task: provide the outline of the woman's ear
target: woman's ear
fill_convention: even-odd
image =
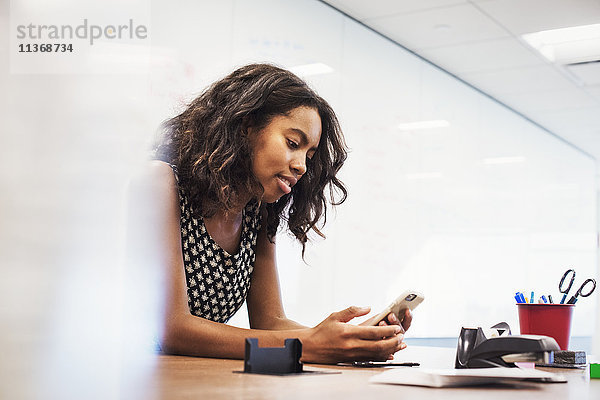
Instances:
[[[254,125],[250,117],[248,116],[247,116],[243,118],[242,123],[242,134],[249,138],[255,133],[255,130]]]

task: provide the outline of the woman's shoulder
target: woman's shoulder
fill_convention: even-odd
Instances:
[[[176,167],[163,161],[159,160],[151,160],[148,164],[144,169],[146,174],[149,179],[161,181],[175,181],[177,177],[176,176]]]
[[[136,191],[140,191],[145,192],[149,195],[167,194],[174,191],[172,190],[177,187],[177,178],[174,170],[172,166],[165,162],[157,160],[152,160],[144,165],[134,175],[131,180],[131,188]]]

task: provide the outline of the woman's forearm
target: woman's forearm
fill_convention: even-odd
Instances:
[[[360,360],[387,360],[393,353],[407,346],[403,342],[402,328],[398,326],[357,326],[346,323],[352,319],[366,314],[369,310],[356,307],[350,307],[344,310],[333,313],[314,328],[306,328],[284,317],[279,318],[279,323],[272,325],[272,329],[243,329],[189,315],[181,315],[167,319],[161,343],[163,349],[166,353],[207,357],[242,359],[245,354],[245,338],[257,338],[261,347],[282,347],[286,338],[298,338],[302,343],[302,362],[331,363]],[[283,330],[274,329],[275,325]],[[301,327],[296,329],[283,329],[288,328]],[[269,318],[267,322],[274,320]]]

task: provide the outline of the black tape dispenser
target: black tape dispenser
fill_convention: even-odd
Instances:
[[[544,364],[552,364],[554,351],[560,350],[555,339],[547,336],[529,335],[510,335],[510,328],[507,323],[503,322],[492,327],[488,332],[488,338],[482,328],[462,328],[458,342],[455,364],[456,369],[469,368],[515,367],[515,362],[532,362]]]

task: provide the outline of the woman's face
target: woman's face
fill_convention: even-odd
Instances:
[[[266,127],[256,132],[249,128],[252,151],[252,168],[255,176],[264,188],[263,196],[261,200],[267,203],[275,202],[282,196],[290,192],[292,187],[306,172],[307,159],[312,158],[317,149],[321,134],[321,120],[318,113],[315,109],[307,107],[299,107],[292,110],[286,115],[275,116]]]

